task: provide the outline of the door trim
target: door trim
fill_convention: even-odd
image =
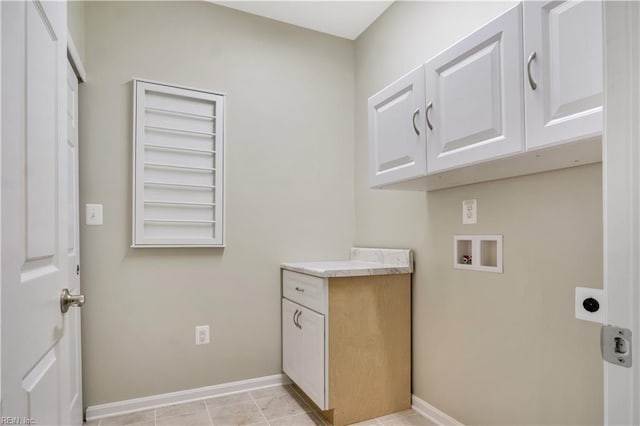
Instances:
[[[80,83],[86,82],[87,77],[86,72],[75,44],[72,38],[71,32],[67,29],[67,56],[70,63]]]
[[[2,46],[2,4],[0,4],[0,94],[2,94]],[[0,97],[0,178],[2,175],[1,161],[2,143],[2,100]],[[2,377],[2,371],[1,367],[2,363],[2,348],[1,344],[2,340],[2,325],[0,320],[0,377]],[[1,310],[2,302],[1,298],[2,290],[2,283],[0,279],[0,317],[1,319]],[[0,184],[0,213],[2,210],[2,189]],[[2,272],[1,268],[2,262],[2,254],[0,249],[0,277],[2,277]],[[2,401],[2,392],[1,379],[0,382],[0,401]],[[2,241],[2,233],[1,220],[0,223],[0,241]],[[1,403],[0,405],[0,414],[2,414]]]
[[[633,343],[633,368],[626,368],[604,362],[604,424],[615,425],[640,424],[640,265],[640,84],[637,77],[640,73],[640,6],[637,2],[604,2],[605,67],[603,161],[604,288],[605,292],[605,323],[631,329],[635,336]]]

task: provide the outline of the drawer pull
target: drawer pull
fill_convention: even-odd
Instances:
[[[303,292],[305,291],[304,289],[299,287],[295,287],[295,290],[299,292]]]

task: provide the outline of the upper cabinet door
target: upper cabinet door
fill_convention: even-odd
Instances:
[[[426,175],[426,170],[424,102],[424,69],[420,67],[396,81],[386,88],[369,98],[368,107],[370,166],[370,183],[372,187],[379,187],[387,184],[409,180]]]
[[[428,131],[427,140],[427,169],[429,174],[472,164],[523,151],[523,114],[522,33],[522,8],[518,5],[429,61],[425,64],[426,86],[426,111]]]
[[[527,140],[527,150],[599,135],[602,131],[603,65],[602,3],[598,1],[557,1],[549,2],[529,1],[524,3],[524,43],[527,62],[525,87]]]

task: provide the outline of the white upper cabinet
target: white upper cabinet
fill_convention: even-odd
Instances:
[[[379,187],[390,183],[401,182],[426,175],[426,149],[424,107],[424,68],[420,67],[403,77],[373,96],[368,101],[369,144],[370,150],[370,183],[372,187]]]
[[[404,189],[430,190],[593,163],[601,161],[602,108],[603,100],[603,47],[602,2],[598,0],[544,1],[531,0],[517,5],[425,63],[424,67],[413,71],[369,99],[369,131],[371,186]]]
[[[518,5],[445,51],[425,63],[427,135],[427,171],[431,174],[463,166],[470,165],[520,152],[524,150],[522,47],[522,6]]]
[[[524,50],[527,60],[525,89],[527,140],[527,150],[548,146],[599,135],[602,131],[603,65],[602,3],[598,1],[557,1],[549,2],[527,1],[524,5]]]

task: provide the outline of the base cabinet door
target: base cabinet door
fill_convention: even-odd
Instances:
[[[424,69],[420,67],[396,81],[380,92],[368,99],[369,144],[370,166],[370,186],[376,187],[421,177],[426,175],[426,149],[424,107]]]
[[[298,316],[297,321],[301,338],[300,355],[302,373],[298,383],[301,389],[321,408],[325,408],[325,325],[324,316],[303,307],[301,307],[301,312]]]
[[[301,373],[301,362],[300,360],[301,354],[299,350],[302,344],[300,340],[301,337],[295,322],[295,318],[300,310],[298,305],[286,299],[282,299],[282,318],[283,370],[288,377],[296,383],[299,381]]]
[[[305,393],[320,408],[325,409],[325,316],[283,298],[282,316],[283,337],[283,370]]]
[[[527,150],[554,145],[599,135],[602,131],[603,77],[603,50],[602,5],[601,1],[524,1],[524,51],[527,60],[525,72],[525,87],[527,142]]]
[[[522,5],[511,9],[474,33],[425,63],[427,138],[427,169],[430,174],[473,164],[523,151],[524,147],[522,68]]]

